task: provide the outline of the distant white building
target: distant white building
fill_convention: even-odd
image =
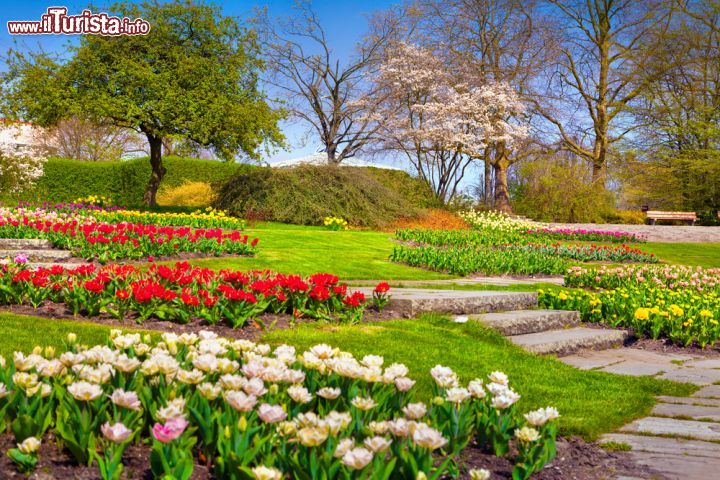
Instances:
[[[293,159],[271,163],[270,166],[274,168],[286,168],[295,167],[301,165],[328,165],[327,156],[326,152],[317,152],[310,155]],[[373,167],[382,169],[397,170],[402,170],[401,168],[375,163],[352,157],[351,158],[345,159],[340,163],[340,166],[349,167]]]

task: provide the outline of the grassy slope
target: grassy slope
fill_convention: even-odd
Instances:
[[[642,250],[653,253],[666,263],[699,266],[710,268],[720,268],[720,243],[656,243],[652,242],[638,245]]]
[[[248,235],[260,237],[260,253],[252,258],[212,259],[195,260],[193,263],[217,269],[230,268],[246,270],[257,269],[269,269],[283,273],[310,274],[321,272],[334,273],[344,280],[351,279],[424,279],[453,278],[449,276],[393,263],[388,260],[393,247],[391,240],[392,234],[373,231],[359,231],[355,230],[334,232],[320,227],[304,227],[272,223],[263,223],[247,229]]]
[[[697,387],[644,377],[630,377],[597,372],[583,372],[553,359],[529,354],[511,344],[498,334],[473,323],[455,324],[443,317],[429,315],[417,320],[395,320],[380,324],[348,326],[328,325],[305,325],[293,330],[274,331],[265,335],[264,340],[273,343],[288,343],[304,349],[318,343],[328,343],[358,355],[374,353],[384,355],[386,363],[397,362],[405,363],[418,383],[419,395],[428,397],[430,393],[429,369],[438,364],[452,367],[465,382],[477,377],[483,378],[493,370],[502,370],[508,374],[512,385],[523,397],[519,408],[524,411],[549,405],[557,406],[562,415],[562,428],[564,434],[578,434],[590,439],[619,427],[633,419],[646,415],[654,404],[654,395],[688,395]]]

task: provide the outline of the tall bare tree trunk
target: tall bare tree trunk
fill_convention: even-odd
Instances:
[[[495,188],[494,205],[495,209],[509,214],[512,213],[512,208],[510,203],[507,176],[508,169],[510,164],[509,160],[504,155],[495,162]]]
[[[489,160],[489,156],[486,152],[484,163],[484,203],[486,207],[490,207],[492,203],[492,173],[491,164]]]
[[[162,165],[162,138],[148,133],[146,133],[150,147],[150,161],[152,170],[149,182],[143,197],[144,204],[153,207],[157,206],[156,195],[162,179],[168,170]]]

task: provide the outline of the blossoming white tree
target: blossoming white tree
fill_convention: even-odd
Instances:
[[[46,157],[44,149],[38,146],[37,137],[43,133],[26,124],[5,126],[0,137],[0,196],[17,194],[32,187],[43,174]]]
[[[385,99],[381,110],[375,119],[381,124],[380,149],[398,152],[411,162],[420,177],[428,181],[441,201],[446,202],[454,197],[469,165],[482,156],[484,147],[493,142],[503,142],[509,146],[527,137],[527,126],[509,121],[525,111],[523,105],[513,90],[504,83],[480,84],[473,81],[469,72],[450,71],[439,56],[425,48],[401,42],[394,48],[380,69],[377,80]]]

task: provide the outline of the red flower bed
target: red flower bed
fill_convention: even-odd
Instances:
[[[193,317],[201,318],[212,324],[225,321],[234,327],[242,327],[249,318],[265,313],[291,313],[295,316],[328,319],[359,320],[368,303],[363,292],[348,292],[347,285],[339,283],[338,276],[321,273],[306,278],[263,271],[246,272],[225,270],[217,272],[209,269],[192,266],[186,262],[178,262],[172,266],[152,264],[148,270],[142,270],[130,265],[113,264],[98,268],[92,265],[69,269],[59,266],[30,270],[21,265],[3,265],[0,270],[0,305],[30,304],[37,307],[48,301],[65,304],[73,313],[91,316],[106,313],[120,319],[130,316],[141,322],[153,317],[160,319],[186,323]],[[374,296],[376,304],[379,292],[385,300],[389,287],[382,283]]]
[[[219,255],[224,254],[246,255],[255,253],[258,239],[253,239],[239,231],[224,231],[220,229],[208,229],[184,227],[146,225],[137,223],[123,222],[113,224],[101,222],[88,221],[81,217],[53,218],[40,218],[28,215],[7,216],[0,218],[0,238],[41,238],[50,240],[56,247],[70,250],[77,256],[88,259],[97,259],[102,262],[124,259],[136,259],[174,255],[178,253],[197,252]]]

